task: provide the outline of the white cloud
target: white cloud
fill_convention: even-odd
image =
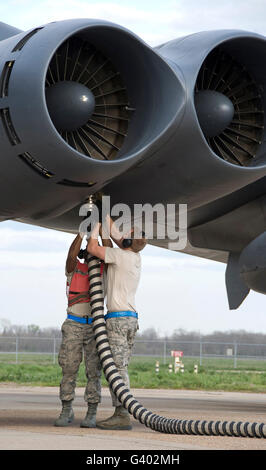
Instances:
[[[265,0],[254,0],[251,2],[246,2],[242,0],[224,0],[221,2],[213,2],[209,0],[179,0],[175,0],[171,2],[171,7],[178,10],[179,14],[179,18],[172,17],[172,29],[176,28],[177,37],[184,34],[189,34],[200,31],[215,29],[245,29],[249,31],[259,32],[265,34],[266,30],[265,21],[265,17],[266,7]]]
[[[65,0],[62,7],[62,1],[52,0],[43,0],[36,2],[32,0],[8,0],[2,8],[1,20],[23,29],[26,29],[53,21],[77,18],[98,18],[119,24],[131,30],[151,45],[154,46],[171,39],[203,30],[231,28],[258,32],[262,34],[266,34],[265,17],[266,7],[265,0],[254,0],[248,3],[241,0],[225,0],[219,3],[208,0],[167,0],[163,2],[137,1],[133,3],[127,0],[121,1],[113,1]]]
[[[42,247],[45,252],[52,245],[60,250],[65,249],[66,244],[73,240],[74,236],[63,232],[51,230],[41,230],[43,229],[35,230],[19,230],[19,231],[14,228],[7,227],[4,225],[0,226],[1,246],[0,248],[2,251],[11,249],[15,251],[22,249],[29,250],[28,249],[33,251],[37,246],[40,250]]]
[[[9,0],[9,7],[6,6],[6,21],[13,25],[24,30],[38,25],[60,20],[80,18],[96,18],[112,22],[128,28],[140,36],[145,40],[161,38],[165,39],[165,35],[162,31],[167,31],[174,19],[178,21],[180,16],[179,11],[175,9],[169,12],[167,8],[155,8],[145,7],[145,1],[137,6],[130,2],[110,2],[106,1],[100,2],[92,2],[80,0],[75,1],[71,0],[65,0],[63,9],[62,2],[46,0],[35,2],[30,1],[21,3],[16,1]],[[15,14],[11,14],[12,9]],[[3,17],[1,21],[5,21]],[[10,9],[10,16],[8,9]]]
[[[21,226],[20,230],[9,227],[5,223],[0,226],[0,238],[1,242],[0,249],[0,261],[2,266],[6,266],[6,269],[41,269],[45,267],[56,268],[62,266],[65,262],[66,256],[70,245],[74,239],[74,235],[52,230],[44,229],[35,230],[29,228],[25,229]],[[174,271],[180,269],[188,269],[192,268],[199,269],[224,269],[224,265],[205,259],[195,257],[180,253],[174,253],[164,249],[152,246],[148,246],[142,256],[143,260],[143,267],[147,270],[152,270],[156,267],[160,266],[160,270],[165,271]],[[83,244],[85,248],[84,240]]]

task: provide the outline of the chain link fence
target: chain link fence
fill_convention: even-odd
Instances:
[[[161,364],[165,365],[172,361],[171,351],[176,350],[183,352],[183,363],[191,359],[200,366],[211,366],[211,360],[214,360],[217,368],[218,360],[227,368],[253,367],[256,362],[256,367],[266,371],[266,344],[260,344],[254,343],[246,344],[238,342],[215,342],[201,340],[195,341],[176,341],[160,339],[152,340],[136,339],[133,351],[133,356],[138,356],[144,359],[153,358],[161,361]],[[39,363],[50,362],[56,364],[61,341],[61,337],[28,337],[14,336],[6,337],[4,336],[0,338],[0,362],[11,363],[21,363],[30,362]]]

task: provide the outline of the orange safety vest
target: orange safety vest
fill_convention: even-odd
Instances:
[[[89,282],[88,267],[88,263],[82,263],[78,261],[71,281],[70,286],[67,280],[67,287],[68,307],[72,306],[79,303],[87,303],[90,301],[89,292],[90,283]],[[104,264],[105,263],[101,263],[101,276],[103,272]]]

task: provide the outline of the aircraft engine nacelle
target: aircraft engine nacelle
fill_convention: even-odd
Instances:
[[[24,32],[0,27],[0,99],[1,184],[0,220],[12,218],[33,223],[47,222],[71,212],[67,225],[61,218],[58,227],[62,229],[74,227],[71,210],[78,206],[91,194],[105,188],[115,202],[122,200],[126,203],[165,202],[185,203],[192,209],[219,198],[259,179],[266,175],[265,109],[266,105],[266,43],[264,37],[253,33],[232,30],[203,32],[169,42],[153,49],[125,28],[100,20],[79,19],[55,22]]]
[[[4,29],[7,39],[0,41],[0,91],[1,195],[0,212],[2,218],[28,217],[35,220],[45,217],[59,215],[82,201],[90,194],[135,164],[147,154],[147,147],[151,153],[168,138],[169,129],[179,116],[185,101],[183,89],[176,75],[165,61],[139,38],[124,28],[104,21],[80,19],[55,22],[21,33],[12,29],[9,37],[7,24]]]
[[[242,252],[239,259],[240,273],[241,278],[249,288],[257,292],[261,293],[266,294],[266,232],[264,232],[254,240],[248,244],[246,248]]]
[[[266,67],[264,59],[266,52],[266,42],[263,36],[243,31],[222,30],[198,33],[166,43],[155,49],[171,64],[175,63],[182,72],[186,91],[186,109],[173,142],[169,143],[168,156],[171,160],[174,186],[174,176],[176,180],[176,190],[179,202],[187,203],[192,209],[230,193],[264,176],[266,171],[265,113],[266,103]],[[173,193],[170,197],[172,178],[168,182],[169,199],[173,200]]]
[[[261,293],[266,294],[266,232],[263,232],[249,243],[240,253],[234,252],[229,253],[228,261],[226,271],[226,284],[229,308],[233,310],[238,308],[251,290]]]
[[[185,90],[185,109],[166,145],[162,145],[160,149],[144,162],[138,162],[133,172],[128,172],[111,181],[106,190],[112,197],[115,203],[119,201],[140,203],[147,202],[154,204],[164,201],[187,204],[190,211],[231,193],[264,177],[266,173],[265,111],[266,105],[266,65],[264,59],[266,52],[266,42],[263,36],[243,31],[229,30],[221,30],[196,33],[186,37],[173,40],[155,48],[158,53],[175,71]]]

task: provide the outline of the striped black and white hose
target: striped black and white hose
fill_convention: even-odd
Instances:
[[[257,423],[226,421],[186,420],[166,418],[153,413],[142,406],[133,396],[125,385],[115,365],[109,343],[104,315],[104,301],[102,284],[100,270],[100,262],[96,257],[91,257],[88,263],[90,286],[90,293],[93,322],[93,327],[96,344],[97,349],[105,376],[111,388],[116,396],[124,407],[132,415],[143,424],[155,431],[171,434],[182,434],[222,436],[249,437],[266,438],[266,424],[262,423]]]

